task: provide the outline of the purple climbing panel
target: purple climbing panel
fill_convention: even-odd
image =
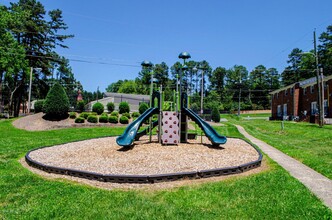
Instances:
[[[179,140],[179,121],[178,116],[176,112],[166,111],[164,111],[162,117],[162,143],[165,144],[178,144]]]

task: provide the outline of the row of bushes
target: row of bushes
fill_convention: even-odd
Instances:
[[[69,115],[69,116],[71,119],[75,119],[75,123],[84,123],[85,121],[86,120],[91,123],[113,123],[115,124],[119,122],[122,124],[128,124],[130,118],[136,119],[140,114],[137,112],[135,112],[130,115],[130,113],[123,113],[119,120],[119,112],[115,111],[113,111],[109,116],[107,113],[103,113],[98,117],[97,113],[93,112],[82,112],[77,118],[77,114],[75,112],[71,112]]]

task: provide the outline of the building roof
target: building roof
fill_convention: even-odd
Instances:
[[[119,93],[113,93],[107,92],[103,94],[105,95],[103,96],[107,97],[122,98],[120,97],[125,98],[136,99],[140,100],[142,99],[146,100],[150,100],[150,96],[148,95],[131,94]]]
[[[300,87],[305,88],[309,86],[315,85],[317,82],[317,78],[315,77],[314,77],[298,82],[292,84],[279,89],[273,91],[268,94],[270,94],[272,95],[280,92],[293,87],[297,84],[299,84]],[[332,79],[332,75],[328,75],[330,76],[323,76],[323,78],[324,82],[325,82]]]

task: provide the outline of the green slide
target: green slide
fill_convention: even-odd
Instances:
[[[185,114],[198,124],[208,138],[212,143],[214,145],[225,144],[227,140],[228,139],[224,136],[219,135],[212,127],[194,112],[191,110],[187,108],[183,108]]]
[[[144,121],[154,114],[159,113],[159,108],[149,108],[140,116],[127,127],[123,134],[116,139],[117,144],[120,146],[128,147],[129,146],[132,144],[136,136],[137,132]]]

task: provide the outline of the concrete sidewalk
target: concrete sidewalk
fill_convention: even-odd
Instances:
[[[310,191],[323,201],[324,204],[332,210],[332,180],[331,180],[298,161],[287,155],[278,150],[262,141],[250,135],[245,131],[243,127],[236,125],[236,126],[240,132],[253,143],[259,147],[263,152],[285,169],[294,177],[307,187]]]

